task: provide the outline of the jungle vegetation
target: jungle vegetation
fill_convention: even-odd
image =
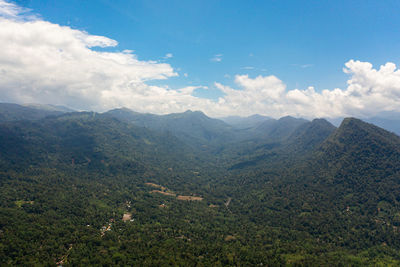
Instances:
[[[210,118],[199,111],[165,115],[141,114],[125,109],[117,109],[105,113],[81,112],[1,104],[0,111],[0,266],[74,266],[78,265],[187,266],[400,266],[400,136],[355,118],[346,118],[338,128],[323,119],[307,120],[287,116],[278,120],[262,116],[226,121]]]

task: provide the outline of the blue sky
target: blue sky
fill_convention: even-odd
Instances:
[[[132,50],[139,61],[154,61],[168,64],[177,75],[169,75],[167,80],[149,79],[145,83],[150,86],[167,86],[173,90],[189,86],[203,86],[209,89],[197,88],[190,95],[201,98],[210,98],[216,101],[227,93],[218,84],[240,90],[246,86],[235,78],[241,75],[246,75],[250,78],[274,76],[284,83],[288,91],[296,89],[305,90],[311,85],[318,94],[324,89],[332,90],[336,88],[346,89],[347,83],[359,68],[355,66],[348,74],[343,72],[346,63],[352,60],[371,63],[375,70],[388,62],[399,63],[400,59],[400,1],[394,1],[188,1],[138,1],[116,0],[85,1],[79,0],[20,0],[7,2],[22,8],[29,8],[40,20],[116,40],[119,45],[111,47],[92,47],[93,51],[114,51]],[[301,110],[293,113],[295,115],[304,115]],[[341,113],[351,114],[353,109]],[[249,110],[246,114],[257,112]]]
[[[252,76],[272,74],[283,80],[289,88],[305,88],[312,85],[318,90],[345,86],[348,77],[342,70],[344,63],[351,59],[371,62],[375,65],[380,65],[389,61],[397,63],[400,61],[400,1],[226,1],[137,1],[115,0],[85,1],[79,0],[27,0],[15,2],[29,8],[51,22],[87,31],[92,34],[107,36],[119,42],[117,49],[133,49],[141,60],[160,60],[168,53],[174,54],[168,61],[174,68],[179,69],[180,76],[169,80],[172,87],[180,87],[188,84],[213,86],[215,81],[232,85],[232,77],[237,74],[248,74]],[[214,62],[209,59],[221,54],[221,62]],[[184,77],[182,73],[187,73],[189,77]]]

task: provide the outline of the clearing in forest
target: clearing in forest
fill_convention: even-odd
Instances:
[[[178,201],[179,200],[194,201],[202,201],[203,199],[202,197],[192,196],[184,196],[181,195],[177,196]]]
[[[162,191],[166,191],[167,189],[166,187],[153,183],[148,182],[146,183],[145,184],[152,187],[161,189]]]
[[[156,193],[164,195],[176,197],[176,199],[180,200],[189,201],[202,201],[203,199],[202,197],[194,196],[190,196],[178,195],[174,192],[163,186],[153,183],[145,183],[145,184],[154,188],[157,188],[161,190],[153,190],[149,192],[152,193]]]
[[[131,220],[132,214],[128,213],[127,213],[123,214],[122,220],[125,221],[123,222],[130,221]]]

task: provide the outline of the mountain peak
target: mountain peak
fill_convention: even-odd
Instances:
[[[359,119],[352,117],[346,117],[348,118],[344,118],[340,126],[341,128],[342,126],[345,127],[351,125],[356,125],[369,124]]]
[[[337,128],[335,127],[329,122],[325,119],[321,118],[315,118],[317,119],[313,119],[311,122],[312,125],[327,126]]]
[[[306,120],[301,118],[297,118],[290,116],[283,116],[285,117],[280,117],[282,118],[278,119],[278,122],[284,122],[282,123],[293,122],[301,122],[303,123],[308,121]]]
[[[193,111],[192,110],[188,110],[186,111],[182,114],[187,114],[196,115],[207,116],[201,111],[197,110]]]
[[[338,137],[358,136],[359,137],[363,136],[363,137],[391,139],[400,139],[396,135],[379,127],[356,118],[348,117],[343,120],[337,131],[335,135]]]
[[[201,111],[197,111],[187,110],[187,111],[180,113],[173,113],[165,115],[163,115],[170,118],[181,119],[194,119],[192,118],[199,119],[210,119],[211,121],[211,118],[210,118]]]
[[[341,154],[351,153],[350,152],[361,155],[362,152],[369,151],[365,155],[373,153],[376,154],[376,153],[384,155],[390,153],[390,151],[400,151],[400,137],[394,134],[374,125],[355,118],[345,118],[339,127],[321,146],[321,150],[329,154],[335,154],[335,157],[340,157]]]
[[[291,144],[295,149],[303,151],[312,149],[323,142],[330,135],[334,132],[336,128],[330,123],[324,119],[314,119],[313,121],[304,123],[297,128],[289,138]]]
[[[139,113],[132,110],[126,107],[119,107],[121,108],[116,108],[108,111],[104,113],[122,112],[133,113],[138,114],[139,114]]]
[[[285,116],[278,119],[282,121],[288,120],[291,120],[296,119],[294,117],[287,115],[289,116]]]

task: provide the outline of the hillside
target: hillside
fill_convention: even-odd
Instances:
[[[49,107],[37,106],[24,106],[16,104],[6,103],[0,103],[0,122],[20,120],[36,120],[44,118],[48,116],[52,116],[59,115],[66,112],[65,109],[58,108],[54,107],[50,109]]]
[[[342,123],[338,130],[326,140],[316,152],[315,159],[320,170],[326,173],[328,179],[323,183],[334,185],[337,196],[336,201],[346,200],[349,205],[353,205],[364,208],[363,213],[371,215],[379,215],[378,209],[383,210],[387,216],[386,219],[392,221],[397,216],[398,208],[400,207],[397,196],[400,191],[400,167],[398,163],[400,159],[400,137],[378,127],[353,118],[347,118]],[[386,205],[385,209],[380,209],[378,205]]]
[[[17,265],[54,264],[62,261],[64,265],[88,264],[131,265],[162,265],[167,262],[173,265],[258,265],[351,265],[398,264],[400,259],[397,252],[400,248],[400,184],[399,180],[400,138],[378,127],[353,118],[345,119],[338,129],[323,119],[309,121],[288,117],[260,126],[259,130],[234,128],[221,121],[212,119],[199,112],[189,112],[159,116],[150,114],[142,114],[123,109],[100,114],[92,112],[73,112],[31,120],[0,122],[0,262],[4,265]],[[214,146],[214,150],[205,150],[203,145]]]
[[[251,116],[247,117],[232,116],[219,118],[221,119],[221,120],[234,127],[238,129],[244,129],[253,128],[258,126],[264,122],[266,121],[275,120],[269,117],[256,114]]]
[[[281,141],[285,139],[291,135],[297,127],[307,122],[307,120],[303,119],[296,118],[289,116],[287,116],[275,121],[266,121],[261,124],[257,127],[257,131],[261,133],[264,139],[272,140],[277,141]]]
[[[323,142],[335,131],[336,127],[335,127],[327,121],[323,119],[314,119],[313,121],[302,124],[295,129],[290,135],[287,140],[287,150],[295,150],[298,152],[303,153],[307,151],[311,151]]]
[[[115,109],[104,114],[120,119],[120,120],[126,122],[131,123],[138,126],[143,127],[160,132],[168,132],[176,136],[184,141],[188,144],[197,147],[215,145],[226,140],[232,140],[235,135],[232,129],[232,127],[220,120],[207,117],[205,114],[199,111],[187,111],[183,113],[177,113],[165,115],[143,114],[132,111],[128,109]]]
[[[230,194],[236,200],[230,208],[262,225],[284,228],[309,234],[319,245],[328,244],[349,249],[355,254],[360,256],[373,251],[379,255],[384,251],[393,257],[400,246],[399,239],[400,233],[399,229],[400,207],[399,202],[400,186],[398,162],[400,158],[399,147],[400,138],[393,134],[375,126],[350,117],[324,141],[313,150],[307,157],[301,156],[288,162],[280,158],[268,164],[259,164],[248,172],[241,170],[232,176],[230,182],[236,190]]]

